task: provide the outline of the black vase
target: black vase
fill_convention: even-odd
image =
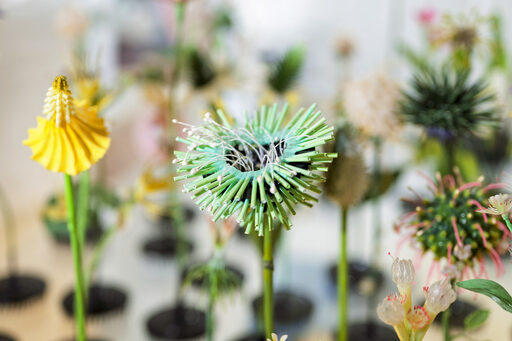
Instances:
[[[125,309],[128,299],[128,297],[124,290],[120,288],[108,285],[98,284],[94,284],[90,286],[87,301],[87,316],[91,318],[101,318],[113,314],[120,313]],[[74,290],[65,295],[62,301],[62,306],[67,316],[72,318],[74,315]]]
[[[0,279],[0,306],[19,305],[25,304],[31,301],[42,297],[46,290],[46,283],[41,279],[35,276],[27,275],[20,275],[16,274]]]
[[[161,340],[183,340],[201,337],[205,335],[206,327],[206,317],[205,313],[196,309],[183,306],[180,303],[179,305],[161,310],[150,316],[146,322],[146,328],[149,334],[156,339]]]

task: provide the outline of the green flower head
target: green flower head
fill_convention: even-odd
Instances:
[[[264,106],[249,119],[246,114],[245,126],[230,122],[220,109],[217,113],[221,123],[216,122],[208,112],[205,116],[204,124],[198,127],[182,123],[185,127],[186,138],[176,138],[187,146],[186,151],[175,151],[175,162],[178,166],[177,172],[186,174],[175,177],[175,181],[191,179],[184,187],[184,193],[192,193],[192,199],[199,205],[200,209],[212,211],[214,221],[236,215],[238,223],[246,228],[246,234],[255,229],[261,237],[265,230],[272,230],[272,220],[279,220],[288,230],[292,226],[288,213],[295,214],[294,206],[299,203],[311,207],[317,200],[313,193],[321,193],[318,184],[326,179],[317,172],[327,172],[327,166],[337,154],[333,153],[322,153],[316,149],[333,139],[333,127],[327,125],[320,111],[315,111],[315,104],[306,110],[302,109],[285,124],[288,108],[287,104],[279,111],[276,103],[271,109]]]

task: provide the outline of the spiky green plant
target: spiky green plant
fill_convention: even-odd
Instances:
[[[289,90],[293,86],[299,75],[302,68],[305,55],[305,48],[301,46],[297,46],[289,49],[283,57],[275,63],[268,78],[268,84],[276,93],[282,94]]]
[[[211,62],[205,54],[195,48],[191,48],[188,54],[188,63],[190,76],[194,87],[199,88],[206,86],[212,82],[216,78],[216,73],[213,67]]]
[[[313,193],[321,193],[318,183],[326,180],[317,172],[326,172],[328,164],[336,157],[336,153],[322,153],[316,149],[333,139],[333,127],[327,125],[320,111],[315,111],[315,104],[306,110],[302,109],[285,124],[288,108],[287,104],[279,111],[276,103],[270,109],[264,106],[249,119],[246,114],[246,124],[231,123],[221,110],[216,111],[222,123],[217,123],[209,113],[205,115],[204,124],[198,127],[185,124],[186,138],[177,137],[177,141],[184,143],[187,147],[186,151],[175,151],[176,158],[174,162],[178,165],[177,172],[185,174],[175,177],[175,181],[190,179],[189,183],[184,186],[184,192],[192,194],[192,199],[203,209],[212,212],[214,221],[236,215],[239,224],[246,227],[246,234],[254,230],[264,237],[263,263],[264,283],[264,317],[266,334],[269,338],[273,328],[273,289],[272,220],[278,220],[287,229],[291,228],[290,214],[295,214],[294,205],[299,204],[310,206],[318,200]]]
[[[481,79],[474,81],[470,80],[470,70],[455,71],[444,67],[437,70],[430,68],[426,71],[422,71],[415,75],[410,84],[410,90],[404,93],[404,99],[401,104],[401,111],[406,120],[412,123],[423,127],[429,136],[443,141],[450,140],[478,132],[482,125],[489,124],[494,121],[495,109],[493,105],[494,94],[488,91],[486,83]]]

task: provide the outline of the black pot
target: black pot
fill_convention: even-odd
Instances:
[[[146,328],[149,334],[153,337],[160,340],[183,340],[205,336],[206,326],[206,316],[204,312],[191,308],[185,307],[182,305],[178,305],[178,306],[165,309],[154,314],[146,321]]]
[[[471,314],[479,309],[477,306],[465,301],[457,299],[454,303],[451,304],[449,309],[451,313],[450,318],[450,326],[458,328],[464,328],[464,322],[465,318]],[[440,313],[438,318],[434,319],[434,323],[441,324],[442,322],[442,313]]]
[[[384,276],[380,270],[372,267],[365,263],[358,261],[351,261],[348,266],[349,278],[349,283],[350,289],[364,295],[370,296],[375,294],[382,285],[384,280]],[[329,268],[329,276],[333,284],[337,286],[337,263]],[[371,292],[366,292],[368,288],[363,289],[363,285],[364,281],[371,281],[372,285],[370,285],[374,288]]]
[[[53,238],[58,244],[68,246],[70,245],[69,230],[68,231],[67,221],[53,221],[45,218],[45,223],[48,230]],[[90,224],[86,230],[86,242],[91,245],[96,244],[100,239],[104,232],[103,228],[99,222],[96,220]]]
[[[225,267],[227,271],[231,272],[237,279],[238,288],[239,287],[241,287],[243,282],[245,278],[244,274],[239,269],[234,266],[230,265],[226,265]],[[207,286],[207,282],[206,284],[204,278],[195,278],[191,283],[191,285],[199,289]],[[184,281],[189,273],[193,267],[194,266],[190,266],[183,270],[181,274],[181,278],[182,282]]]
[[[4,334],[1,334],[0,332],[0,341],[15,341],[15,339],[8,335]]]
[[[38,277],[26,275],[12,275],[8,277],[0,279],[0,306],[5,305],[11,305],[22,304],[34,299],[42,297],[46,290],[46,283]]]
[[[89,290],[87,306],[87,316],[92,318],[97,317],[103,317],[115,313],[120,313],[125,309],[127,302],[127,294],[121,289],[116,287],[99,284],[94,284],[90,286]],[[62,301],[62,306],[67,316],[72,318],[74,315],[74,290],[66,294]]]
[[[348,341],[396,341],[398,338],[395,332],[392,328],[374,322],[368,321],[370,322],[362,322],[349,325],[349,330]],[[336,331],[335,335],[335,339],[337,339],[338,334]]]
[[[274,321],[276,324],[283,325],[302,324],[309,320],[313,312],[313,304],[311,300],[305,297],[293,292],[285,290],[281,290],[274,293]],[[252,305],[253,312],[260,320],[262,316],[263,306],[263,297],[260,296],[253,300]]]
[[[145,242],[143,246],[143,252],[149,256],[167,259],[176,257],[177,251],[177,238],[170,236],[158,236],[152,238]],[[193,250],[193,245],[188,239],[185,243],[186,252],[189,253]]]
[[[236,341],[265,341],[267,340],[263,334],[262,334],[254,333],[256,334],[252,334],[246,335],[240,338],[236,339]]]
[[[170,215],[166,214],[163,215],[159,217],[159,226],[164,229],[174,229],[174,224],[173,219]],[[184,218],[186,223],[189,223],[195,218],[196,212],[193,208],[188,207],[184,207]]]

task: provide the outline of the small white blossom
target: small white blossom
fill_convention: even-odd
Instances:
[[[400,296],[399,296],[395,295],[391,295],[385,298],[382,303],[378,305],[377,309],[377,313],[380,319],[385,323],[391,325],[397,325],[403,322],[405,317],[405,313],[403,305],[403,301]]]
[[[510,195],[504,194],[498,194],[493,196],[488,199],[489,203],[489,207],[478,210],[478,212],[485,213],[493,215],[508,215],[512,208],[512,201],[509,196]]]
[[[462,248],[457,245],[455,247],[453,252],[456,257],[461,260],[465,260],[471,257],[472,254],[471,245],[467,244],[462,247]]]
[[[411,260],[407,259],[402,259],[396,258],[393,262],[391,267],[392,277],[393,282],[400,288],[406,288],[411,286],[415,276],[415,272],[413,264]]]
[[[429,288],[425,290],[425,298],[426,296],[425,307],[428,312],[435,314],[439,313],[446,310],[456,299],[456,294],[451,285],[448,279],[444,279],[446,280],[438,281],[433,284]]]

